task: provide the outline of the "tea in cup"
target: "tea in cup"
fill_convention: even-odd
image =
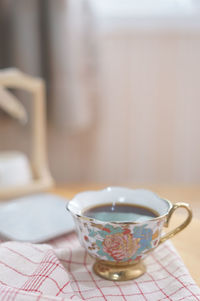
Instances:
[[[68,209],[73,216],[80,241],[87,251],[96,261],[93,267],[96,274],[106,279],[120,281],[134,279],[145,273],[146,268],[142,260],[150,251],[152,251],[163,242],[172,237],[186,227],[190,222],[192,218],[192,212],[188,204],[184,203],[179,203],[173,204],[167,200],[161,198],[152,192],[144,189],[131,189],[119,187],[109,187],[103,190],[83,192],[76,195],[68,204]],[[182,224],[173,230],[166,234],[162,234],[163,226],[167,227],[173,212],[180,207],[185,208],[187,212],[187,218]]]

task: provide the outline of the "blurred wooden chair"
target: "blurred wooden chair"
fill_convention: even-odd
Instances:
[[[33,96],[33,103],[31,135],[31,158],[29,163],[26,155],[22,153],[14,151],[4,152],[0,152],[0,199],[5,199],[17,197],[27,194],[41,191],[47,189],[53,185],[53,180],[48,167],[46,145],[46,118],[45,95],[45,84],[42,79],[29,76],[16,69],[5,69],[0,71],[0,107],[12,116],[20,121],[25,123],[27,119],[26,111],[23,106],[13,94],[7,90],[8,88],[21,89],[30,92]]]

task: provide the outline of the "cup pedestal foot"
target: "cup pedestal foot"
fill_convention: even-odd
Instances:
[[[93,269],[96,274],[101,277],[108,280],[117,281],[125,281],[137,278],[141,276],[146,272],[146,268],[143,262],[141,261],[134,263],[112,263],[104,261],[98,261],[93,265]]]

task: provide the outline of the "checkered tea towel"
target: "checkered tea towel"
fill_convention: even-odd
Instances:
[[[191,277],[178,254],[170,242],[165,243],[147,256],[145,260],[147,267],[147,273],[138,279],[125,282],[115,282],[104,280],[93,273],[92,268],[93,261],[90,257],[80,245],[75,234],[70,234],[50,242],[49,244],[36,244],[13,242],[2,242],[0,245],[0,300],[5,301],[51,301],[83,300],[100,301],[106,300],[113,301],[155,301],[160,300],[164,301],[169,300],[184,301],[200,300],[200,290]]]

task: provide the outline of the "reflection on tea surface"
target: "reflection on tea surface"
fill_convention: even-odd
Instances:
[[[85,210],[83,213],[85,216],[93,218],[101,221],[110,222],[139,222],[146,221],[153,218],[157,217],[160,215],[158,213],[153,211],[149,208],[144,207],[125,203],[121,204],[122,203],[109,203],[101,205],[95,206]]]

